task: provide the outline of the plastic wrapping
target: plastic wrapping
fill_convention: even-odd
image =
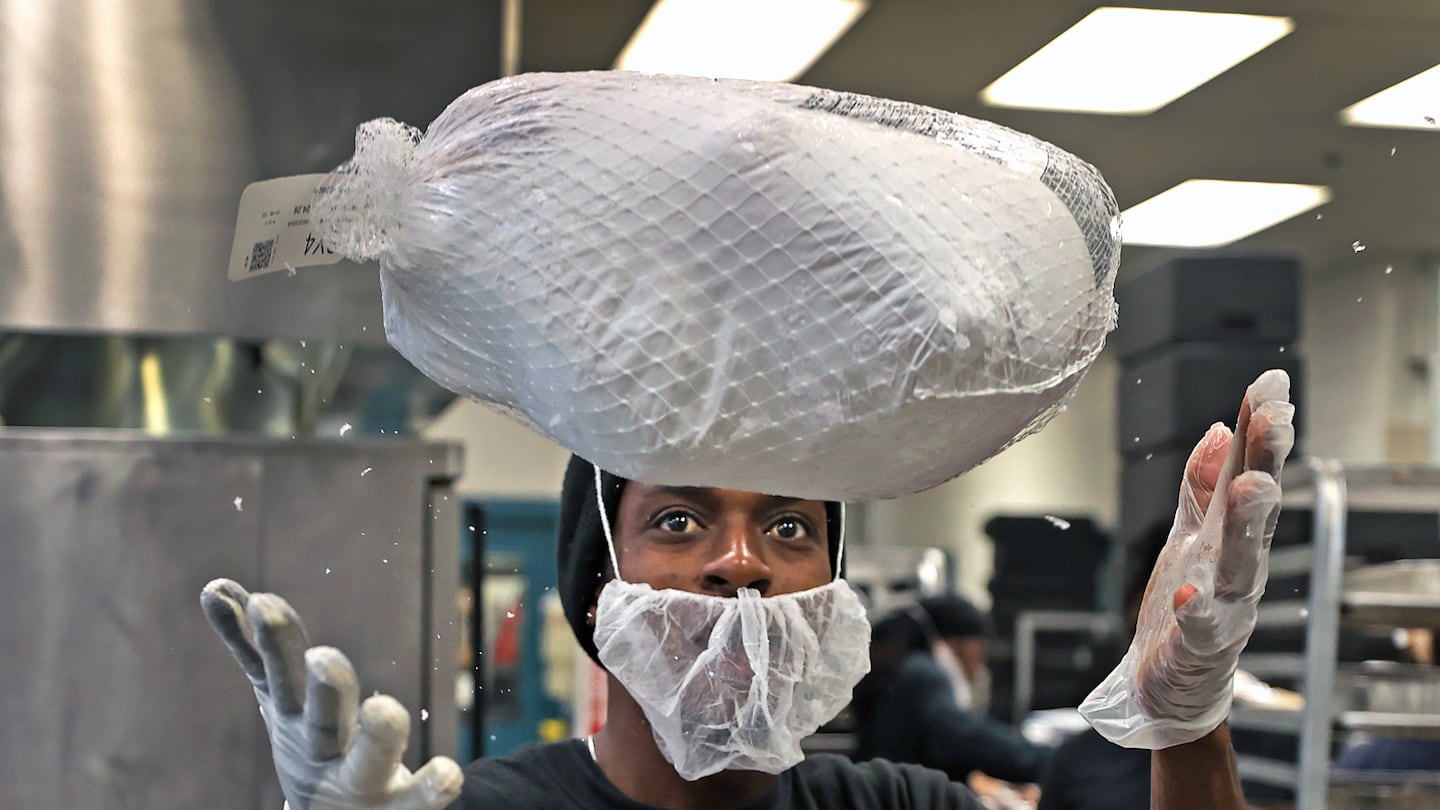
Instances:
[[[1160,555],[1145,594],[1134,639],[1119,666],[1085,699],[1080,711],[1099,733],[1121,746],[1154,750],[1191,742],[1209,733],[1228,717],[1238,659],[1253,630],[1268,574],[1268,554],[1280,503],[1279,472],[1294,442],[1288,376],[1282,371],[1268,371],[1250,386],[1234,434],[1220,424],[1213,427],[1192,453],[1181,488],[1179,504],[1169,540]],[[1217,462],[1221,464],[1211,489],[1202,469]]]
[[[905,495],[943,483],[1046,424],[1092,364],[1115,321],[1113,285],[1119,258],[1118,208],[1096,169],[1050,144],[987,122],[910,104],[784,84],[604,72],[521,75],[475,88],[454,102],[424,133],[386,119],[360,126],[355,157],[322,182],[314,207],[327,243],[353,259],[380,259],[387,339],[438,384],[503,411],[609,471],[633,480],[736,488],[827,500],[860,500]]]
[[[854,687],[869,670],[870,625],[858,596],[843,579],[803,592],[762,597],[754,589],[742,588],[735,599],[612,580],[603,587],[596,612],[595,638],[602,663],[642,707],[660,751],[683,779],[692,780],[730,768],[778,773],[802,761],[801,741],[833,718],[850,702]]]

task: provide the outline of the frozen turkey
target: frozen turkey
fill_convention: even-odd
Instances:
[[[386,333],[392,346],[436,382],[512,416],[608,471],[640,481],[733,488],[817,499],[864,500],[906,495],[943,483],[1046,424],[1073,392],[1116,322],[1113,285],[1119,259],[1118,206],[1098,170],[1057,147],[989,122],[906,103],[794,85],[612,72],[520,75],[475,88],[452,103],[424,133],[387,119],[360,126],[355,156],[321,183],[315,206],[330,245],[351,258],[380,260]]]

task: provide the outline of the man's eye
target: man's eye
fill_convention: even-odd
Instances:
[[[662,516],[657,522],[658,527],[668,532],[677,533],[690,533],[699,530],[698,522],[691,516],[683,512],[673,512]]]
[[[803,522],[792,518],[785,518],[775,523],[770,531],[782,539],[790,540],[807,538],[810,534],[808,529]]]

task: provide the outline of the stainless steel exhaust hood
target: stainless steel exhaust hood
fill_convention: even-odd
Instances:
[[[173,426],[210,432],[232,428],[286,434],[306,429],[303,414],[323,410],[324,386],[283,382],[287,376],[332,374],[356,349],[368,355],[368,375],[389,362],[407,382],[424,386],[384,344],[376,271],[348,263],[232,284],[224,274],[243,186],[262,178],[328,170],[349,156],[357,123],[385,114],[423,126],[460,92],[499,75],[500,0],[0,0],[0,336],[0,387],[31,372],[23,389],[0,390],[0,416],[14,424],[146,427],[163,411]],[[233,390],[228,419],[204,414],[203,399]],[[267,383],[274,393],[288,387],[296,402],[246,406]],[[155,392],[172,391],[187,402],[157,410]],[[38,377],[33,370],[59,357],[64,371]],[[159,388],[140,375],[161,369]],[[91,397],[85,416],[76,400]]]

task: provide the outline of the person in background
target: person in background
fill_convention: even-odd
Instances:
[[[1050,751],[1027,741],[1014,729],[987,716],[990,681],[985,659],[985,643],[992,630],[989,616],[961,596],[945,595],[926,599],[882,617],[873,627],[871,648],[872,670],[856,689],[854,702],[859,740],[855,759],[865,761],[878,758],[919,764],[945,772],[954,781],[987,784],[983,778],[971,779],[975,773],[1006,782],[1026,784],[1037,782]]]
[[[1091,727],[1065,740],[1055,751],[1041,781],[1039,810],[1148,810],[1151,806],[1151,757],[1149,751],[1119,747],[1105,739]],[[1123,605],[1126,632],[1120,650],[1124,649],[1135,632],[1141,604],[1153,569],[1169,537],[1171,526],[1168,520],[1152,525],[1130,546],[1127,556]]]

